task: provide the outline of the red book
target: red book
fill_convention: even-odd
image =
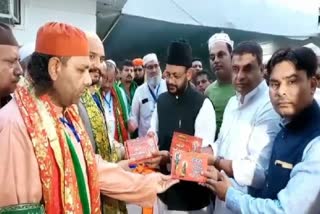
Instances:
[[[152,153],[159,150],[156,142],[154,138],[146,137],[141,137],[143,138],[139,138],[125,141],[126,157],[129,159],[135,159],[136,162],[148,159],[152,157]]]
[[[207,171],[208,165],[208,155],[202,153],[192,152],[176,151],[173,155],[171,161],[171,174],[172,178],[188,181],[203,183],[207,180],[206,179],[205,177],[201,175],[201,172],[206,171]]]
[[[202,143],[202,139],[194,136],[189,135],[176,132],[174,132],[171,144],[170,151],[171,157],[175,151],[180,150],[178,151],[195,152],[201,152]]]

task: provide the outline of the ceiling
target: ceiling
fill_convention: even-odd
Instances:
[[[181,38],[188,40],[193,48],[194,56],[200,57],[208,68],[208,54],[207,41],[212,34],[222,31],[222,30],[230,35],[231,39],[235,41],[235,44],[245,40],[254,40],[261,43],[267,56],[280,47],[292,47],[304,45],[311,42],[320,46],[320,41],[319,37],[315,36],[306,37],[301,40],[291,39],[287,37],[246,31],[227,28],[201,26],[185,24],[177,24],[170,22],[136,16],[122,13],[122,9],[128,0],[97,0],[97,33],[103,40],[107,55],[107,57],[119,62],[125,59],[132,59],[138,57],[143,57],[146,53],[155,52],[161,61],[165,63],[166,51],[167,47],[171,41]]]

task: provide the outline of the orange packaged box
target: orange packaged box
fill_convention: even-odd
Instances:
[[[143,138],[139,138],[125,141],[125,145],[126,155],[127,159],[135,159],[135,162],[137,162],[151,158],[153,152],[158,151],[158,147],[156,142],[154,138],[146,137],[141,137]]]
[[[170,151],[170,155],[172,156],[175,151],[180,150],[178,151],[195,152],[201,152],[202,143],[202,139],[197,137],[185,134],[180,133],[178,132],[174,132],[171,144]]]
[[[171,161],[171,174],[172,178],[188,181],[203,183],[207,180],[206,179],[205,177],[201,175],[201,172],[206,171],[207,171],[208,165],[208,155],[203,153],[192,152],[176,151],[173,155]]]

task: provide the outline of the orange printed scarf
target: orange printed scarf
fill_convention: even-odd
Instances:
[[[70,152],[65,135],[63,124],[59,123],[59,115],[56,111],[48,96],[44,96],[39,99],[35,96],[33,87],[28,80],[22,79],[18,85],[14,96],[34,147],[36,158],[39,165],[40,175],[42,186],[43,196],[45,209],[47,214],[64,213],[68,213],[83,214],[82,205],[80,201],[79,191],[75,171]],[[93,153],[89,139],[78,114],[75,106],[71,106],[66,109],[65,114],[73,123],[80,136],[82,148],[86,164],[88,180],[88,184],[90,195],[90,209],[92,214],[100,213],[100,192],[98,184],[98,176],[94,153]]]

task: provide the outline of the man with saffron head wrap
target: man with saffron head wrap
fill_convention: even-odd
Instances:
[[[84,33],[80,29],[67,24],[52,22],[46,24],[40,28],[37,35],[35,51],[31,58],[31,64],[29,73],[30,79],[23,79],[19,82],[12,101],[0,110],[0,174],[5,176],[0,176],[0,213],[15,210],[36,213],[43,213],[43,206],[47,214],[58,213],[74,213],[79,214],[100,213],[100,192],[113,198],[145,206],[152,206],[156,198],[156,194],[164,191],[169,187],[177,182],[169,177],[158,174],[153,174],[144,176],[127,172],[117,164],[109,163],[94,155],[90,141],[74,104],[78,103],[86,87],[90,86],[92,82],[89,73],[90,62],[88,41]]]

